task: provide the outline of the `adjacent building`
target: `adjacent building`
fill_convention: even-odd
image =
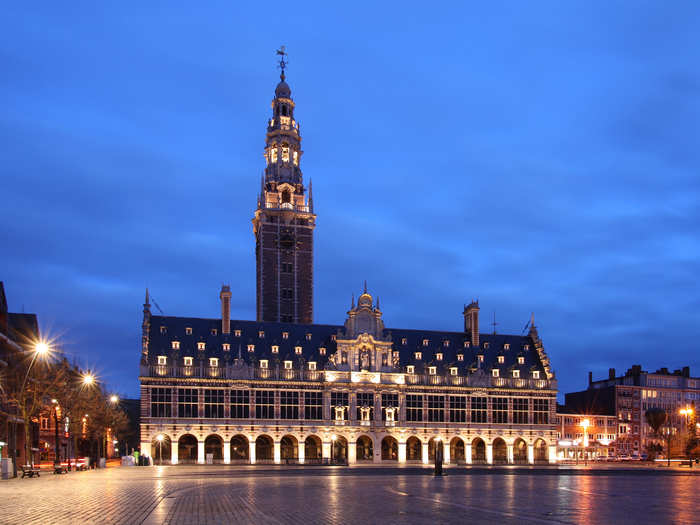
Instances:
[[[645,420],[645,411],[653,407],[663,408],[669,416],[664,426],[671,431],[677,432],[681,430],[686,422],[679,410],[696,406],[700,400],[700,378],[691,377],[689,366],[670,372],[666,367],[653,372],[644,371],[640,365],[634,365],[621,376],[616,376],[615,369],[610,369],[608,378],[594,382],[590,373],[588,389],[580,392],[566,393],[565,398],[566,407],[577,412],[613,416],[617,418],[617,435],[614,445],[615,455],[641,456],[650,443],[659,441]]]

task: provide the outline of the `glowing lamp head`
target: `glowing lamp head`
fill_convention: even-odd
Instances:
[[[87,373],[83,375],[82,380],[83,384],[87,386],[92,386],[95,382],[95,378],[91,373]]]
[[[49,352],[49,346],[47,343],[43,342],[37,342],[34,348],[35,352],[39,355],[46,356]]]
[[[114,404],[118,403],[119,399],[120,398],[116,395],[112,395],[111,397],[110,395],[110,402]]]
[[[334,433],[331,437],[332,442],[333,441],[336,441],[337,439],[337,437]]]
[[[160,442],[162,442],[164,438],[165,437],[161,434],[160,433],[157,437],[157,440]]]
[[[590,421],[588,419],[584,419],[581,424],[581,426],[585,429],[589,427],[590,425]]]

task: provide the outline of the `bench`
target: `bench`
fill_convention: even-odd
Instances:
[[[23,465],[22,467],[21,465],[22,473],[22,478],[27,477],[33,478],[35,474],[39,478],[40,476],[40,468],[30,465]]]

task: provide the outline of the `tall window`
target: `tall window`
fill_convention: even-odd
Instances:
[[[528,411],[529,407],[527,398],[513,398],[513,424],[528,424]]]
[[[347,407],[348,405],[348,392],[331,392],[331,407],[338,407],[336,406]],[[348,419],[348,415],[347,410],[343,412],[343,419],[346,420]],[[332,413],[332,419],[336,419],[336,415]]]
[[[386,422],[386,407],[400,408],[399,407],[398,393],[381,393],[382,415],[382,419]],[[395,415],[395,420],[398,420],[398,414]]]
[[[492,399],[493,421],[495,423],[508,423],[508,398],[497,397]]]
[[[549,399],[533,399],[533,424],[548,424],[549,420]]]
[[[304,415],[306,420],[319,420],[323,419],[323,399],[322,392],[318,391],[312,391],[310,392],[305,392],[304,395],[305,408]]]
[[[299,392],[293,391],[280,391],[280,415],[281,419],[299,419]]]
[[[199,417],[198,412],[198,390],[193,388],[178,388],[178,417],[183,418],[195,418]]]
[[[440,422],[444,421],[444,416],[445,400],[444,396],[436,395],[426,395],[427,405],[427,420],[430,422]]]
[[[419,394],[407,394],[406,397],[406,421],[423,421],[423,396]]]
[[[487,397],[471,397],[471,423],[487,423]]]
[[[361,407],[365,406],[370,407],[369,420],[374,420],[374,393],[361,392],[357,394],[357,400],[356,417],[358,421],[362,420],[361,413]]]
[[[220,389],[204,389],[204,418],[224,418],[224,390]]]
[[[274,419],[274,391],[260,390],[255,391],[256,413],[255,416],[258,419]]]
[[[161,388],[157,387],[151,389],[151,417],[162,417],[167,418],[171,417],[171,411],[172,405],[171,392],[172,392],[170,388]]]
[[[450,396],[449,401],[450,404],[449,411],[450,422],[466,423],[467,419],[467,400],[466,396]]]
[[[248,419],[250,415],[250,394],[248,390],[232,390],[230,394],[231,396],[230,400],[231,406],[231,418],[240,419]]]

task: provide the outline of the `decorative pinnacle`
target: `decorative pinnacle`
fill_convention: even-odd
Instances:
[[[368,281],[364,280],[364,288],[363,293],[367,294],[367,282]]]
[[[285,69],[288,63],[289,62],[284,59],[289,56],[286,52],[286,48],[283,44],[275,53],[282,58],[279,59],[279,66],[281,70],[281,74],[280,76],[281,80],[285,80]]]

